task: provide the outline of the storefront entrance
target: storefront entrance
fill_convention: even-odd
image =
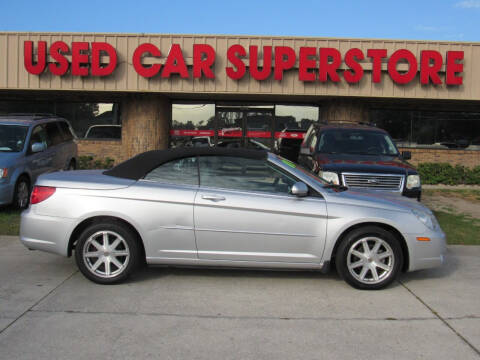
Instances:
[[[216,107],[216,127],[218,130],[216,136],[216,145],[220,147],[241,147],[259,149],[259,148],[272,149],[274,139],[273,135],[274,121],[274,113],[273,108],[249,107],[241,107],[237,106],[223,107]]]
[[[230,103],[226,102],[210,103],[174,102],[172,106],[172,124],[170,132],[170,147],[191,146],[199,147],[206,146],[214,146],[232,148],[264,149],[276,152],[288,158],[296,159],[300,144],[308,127],[319,119],[319,109],[317,105],[297,104],[288,104]]]

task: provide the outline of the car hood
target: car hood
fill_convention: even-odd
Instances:
[[[0,150],[0,168],[4,168],[12,166],[22,155],[22,153],[20,152],[1,152]]]
[[[104,170],[80,170],[78,171],[73,171],[55,172],[41,175],[37,180],[36,185],[45,186],[50,186],[60,188],[91,189],[94,190],[113,190],[128,187],[137,181],[135,180],[103,175]]]
[[[376,208],[385,210],[409,212],[413,209],[429,213],[431,213],[431,210],[423,204],[415,199],[405,197],[400,194],[363,190],[358,191],[356,190],[348,190],[341,192],[330,192],[328,201],[338,202],[344,205],[358,206]]]
[[[317,154],[315,158],[319,166],[323,171],[346,172],[380,173],[399,174],[417,174],[415,168],[408,163],[392,156],[374,156],[366,155],[344,154]]]

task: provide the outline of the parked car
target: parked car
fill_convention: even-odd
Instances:
[[[314,124],[309,129],[301,146],[298,162],[325,179],[335,184],[342,185],[352,189],[359,189],[380,192],[389,192],[420,200],[421,196],[421,187],[420,176],[414,167],[405,160],[411,159],[411,153],[406,151],[401,154],[387,132],[374,126],[342,124],[329,125],[321,124]]]
[[[121,125],[105,124],[101,124],[99,125],[93,125],[88,128],[85,134],[84,139],[121,139]]]
[[[24,114],[22,115],[6,115],[0,117],[0,205],[12,204],[18,208],[25,208],[28,204],[31,188],[40,174],[60,170],[75,169],[77,162],[77,146],[74,140],[74,135],[67,120],[58,117],[46,115]]]
[[[441,265],[446,247],[445,236],[431,211],[420,203],[397,197],[366,195],[333,185],[291,162],[271,153],[261,150],[191,147],[143,153],[106,171],[98,170],[52,173],[40,176],[33,191],[30,206],[21,216],[20,239],[26,247],[68,256],[74,252],[79,269],[88,279],[101,284],[115,283],[126,279],[139,264],[189,266],[222,266],[260,268],[310,269],[326,271],[333,262],[340,274],[351,285],[364,289],[379,289],[391,283],[401,271],[410,271]]]
[[[281,131],[279,137],[275,141],[274,148],[276,153],[285,158],[292,161],[296,162],[298,158],[300,149],[306,130],[302,129],[288,129],[288,128]]]
[[[191,141],[191,146],[196,147],[209,147],[213,146],[213,144],[210,136],[196,136],[198,137],[193,137]]]

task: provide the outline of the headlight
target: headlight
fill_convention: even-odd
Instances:
[[[325,180],[334,184],[339,185],[339,178],[337,173],[333,172],[326,172],[320,171],[319,174],[319,176]]]
[[[420,180],[420,176],[418,175],[408,175],[407,178],[406,188],[409,189],[416,188],[421,186]]]
[[[436,219],[433,214],[431,214],[415,209],[411,209],[412,212],[417,218],[421,222],[428,228],[432,230],[434,230],[438,227],[438,223]]]

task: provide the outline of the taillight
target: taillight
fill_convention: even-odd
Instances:
[[[55,187],[39,186],[34,186],[31,196],[30,203],[32,204],[36,204],[41,202],[45,200],[51,196],[55,193],[56,189]]]

